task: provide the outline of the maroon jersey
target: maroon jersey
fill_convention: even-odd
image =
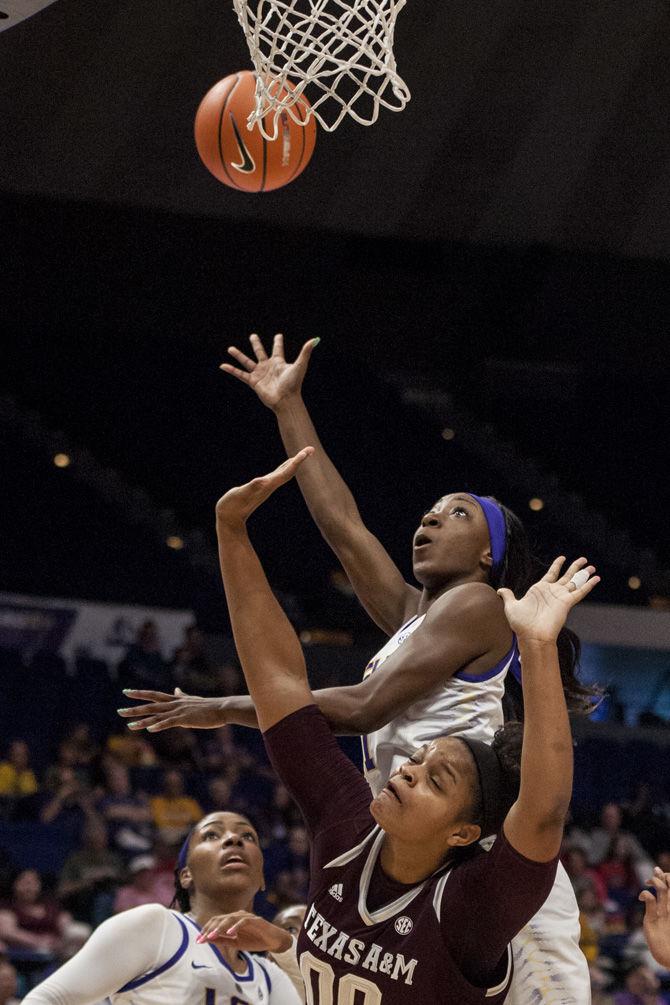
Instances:
[[[386,876],[377,861],[385,835],[370,815],[371,791],[362,776],[341,751],[319,709],[312,704],[286,717],[264,735],[267,750],[277,772],[302,810],[311,838],[311,873],[308,912],[298,940],[298,954],[310,1005],[502,1005],[513,973],[509,943],[545,901],[553,885],[557,862],[534,863],[515,851],[501,832],[490,853],[482,852],[455,866],[448,865],[415,887],[401,884]]]

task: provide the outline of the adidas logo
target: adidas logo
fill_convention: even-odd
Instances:
[[[343,884],[335,884],[329,888],[329,894],[340,903],[343,901]]]

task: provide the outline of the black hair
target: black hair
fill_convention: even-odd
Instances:
[[[491,497],[500,508],[504,516],[507,540],[505,557],[501,567],[491,579],[491,584],[494,588],[507,587],[518,597],[522,596],[546,571],[545,566],[531,553],[528,537],[521,521],[510,509]],[[601,689],[583,684],[577,676],[581,649],[580,639],[572,630],[564,626],[559,633],[557,640],[558,657],[563,688],[569,713],[589,714],[603,697]],[[507,674],[505,686],[505,697],[503,705],[506,719],[523,720],[523,699],[521,686],[512,674]]]

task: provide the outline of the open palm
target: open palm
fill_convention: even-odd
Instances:
[[[522,598],[516,599],[511,590],[503,588],[497,591],[504,601],[505,614],[512,630],[519,637],[545,642],[554,642],[565,623],[570,610],[588,594],[601,579],[592,575],[595,567],[587,565],[587,559],[581,558],[572,563],[561,576],[561,569],[566,559],[561,556],[554,561],[543,578],[530,588]],[[589,577],[582,585],[577,586],[571,581],[577,572],[587,573]]]
[[[264,404],[274,410],[283,401],[300,392],[302,384],[313,348],[318,343],[319,339],[311,339],[303,346],[299,355],[293,363],[288,363],[285,358],[283,335],[278,334],[274,336],[272,354],[268,357],[258,335],[252,333],[250,340],[256,359],[252,359],[235,347],[228,347],[228,353],[240,364],[241,368],[225,363],[219,367],[253,389]]]

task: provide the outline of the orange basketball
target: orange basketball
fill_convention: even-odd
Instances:
[[[254,107],[255,76],[252,71],[244,70],[226,77],[213,86],[202,99],[195,118],[195,141],[200,158],[209,171],[220,181],[234,188],[249,192],[262,192],[279,188],[294,180],[306,167],[313,153],[316,136],[316,124],[313,116],[305,125],[297,123],[285,110],[280,113],[277,139],[269,141],[265,139],[256,125],[251,131],[247,127],[247,120]],[[293,109],[302,117],[307,100],[303,97]]]

